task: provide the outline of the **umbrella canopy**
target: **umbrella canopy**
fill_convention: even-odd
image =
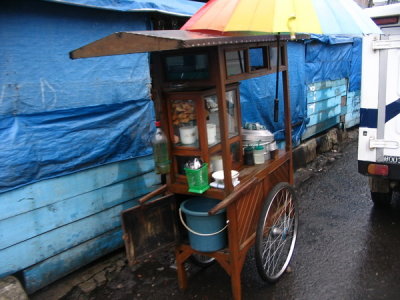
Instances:
[[[205,5],[194,15],[189,20],[181,29],[183,30],[218,33],[222,35],[248,35],[272,33],[290,33],[292,36],[295,33],[309,33],[333,35],[341,34],[362,36],[360,35],[375,33],[382,33],[380,29],[362,9],[352,0],[211,0]]]

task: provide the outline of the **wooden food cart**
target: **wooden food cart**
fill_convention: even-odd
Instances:
[[[122,217],[128,259],[132,264],[137,257],[150,250],[148,245],[153,244],[154,248],[176,243],[176,260],[179,285],[183,290],[187,285],[187,278],[183,263],[190,257],[197,254],[216,260],[231,278],[232,292],[236,300],[241,298],[240,274],[248,251],[254,244],[257,268],[261,277],[267,281],[274,282],[283,274],[289,263],[295,245],[298,223],[298,212],[293,187],[293,177],[290,109],[286,36],[280,36],[281,43],[274,35],[266,35],[242,37],[224,37],[177,30],[165,31],[149,31],[116,33],[71,52],[71,58],[77,58],[145,52],[150,52],[152,81],[152,92],[157,117],[161,119],[163,129],[169,139],[171,170],[166,179],[166,184],[140,200],[142,205],[123,212]],[[282,71],[284,97],[285,149],[275,151],[265,163],[251,166],[244,166],[239,81]],[[177,225],[176,197],[183,195],[195,197],[200,195],[189,191],[183,164],[190,158],[198,158],[208,164],[209,181],[214,167],[212,162],[218,157],[222,161],[224,189],[209,187],[201,196],[220,200],[209,212],[211,216],[224,209],[229,223],[227,231],[228,243],[226,248],[211,252],[202,252],[193,249],[190,244],[182,242]],[[181,123],[190,124],[196,132],[194,140],[187,142],[180,135]],[[207,126],[210,120],[216,125],[216,137],[209,140]],[[240,184],[233,186],[230,170],[238,170]],[[147,232],[137,232],[138,225],[152,223]],[[132,213],[140,211],[142,219],[138,221],[137,214],[132,219]]]

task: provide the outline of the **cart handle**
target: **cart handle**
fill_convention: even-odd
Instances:
[[[216,232],[212,233],[200,233],[193,230],[186,224],[182,216],[182,212],[180,207],[179,210],[179,214],[182,225],[190,232],[196,235],[203,236],[213,236],[218,234],[225,230],[228,226],[229,222],[229,220],[226,221],[226,225],[223,228]]]
[[[249,181],[241,186],[239,186],[237,190],[230,194],[230,195],[220,202],[215,206],[207,213],[210,215],[214,215],[219,211],[225,208],[239,199],[239,197],[243,195],[249,188],[258,183],[262,180],[261,179],[257,177],[253,178]]]
[[[144,196],[138,200],[139,204],[143,204],[145,202],[158,195],[166,192],[167,190],[167,185],[165,184],[160,187]]]

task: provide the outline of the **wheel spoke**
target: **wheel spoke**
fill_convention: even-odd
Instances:
[[[269,274],[274,274],[274,272],[276,268],[277,267],[285,246],[291,242],[293,229],[289,227],[288,230],[288,238],[283,239],[282,236],[279,236],[272,241],[274,242],[270,242],[271,238],[271,235],[268,236],[268,240],[267,241],[263,243],[264,249],[268,251],[268,254],[265,258],[265,251],[263,251],[264,270],[266,267]],[[273,273],[269,272],[271,263],[273,267],[272,272]],[[289,224],[293,224],[293,220],[291,220]],[[272,254],[271,253],[272,248],[274,248],[274,250]],[[279,250],[279,254],[277,254],[278,252]],[[268,263],[268,268],[267,266]]]
[[[258,226],[257,233],[257,242],[256,259],[259,272],[263,279],[274,282],[282,275],[289,262],[292,255],[297,233],[297,211],[293,189],[286,183],[280,183],[271,191],[265,204],[263,210]]]
[[[280,267],[280,260],[284,251],[286,245],[292,241],[292,236],[293,228],[292,230],[293,219],[289,217],[293,214],[293,207],[290,194],[282,192],[276,196],[277,202],[277,209],[280,210],[279,214],[277,217],[277,222],[272,226],[268,228],[267,232],[269,232],[267,239],[268,240],[263,242],[263,251],[262,256],[264,261],[263,265],[268,274],[274,275],[275,271],[278,266]],[[273,228],[279,228],[281,233],[272,240]],[[267,215],[265,220],[269,219]],[[284,209],[279,209],[282,207]],[[283,267],[284,261],[282,265]]]

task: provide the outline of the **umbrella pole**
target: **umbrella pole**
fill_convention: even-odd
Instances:
[[[279,77],[280,59],[280,35],[278,32],[277,39],[277,62],[276,81],[276,90],[274,102],[274,122],[278,122],[279,106],[279,100],[278,96],[279,88]]]

